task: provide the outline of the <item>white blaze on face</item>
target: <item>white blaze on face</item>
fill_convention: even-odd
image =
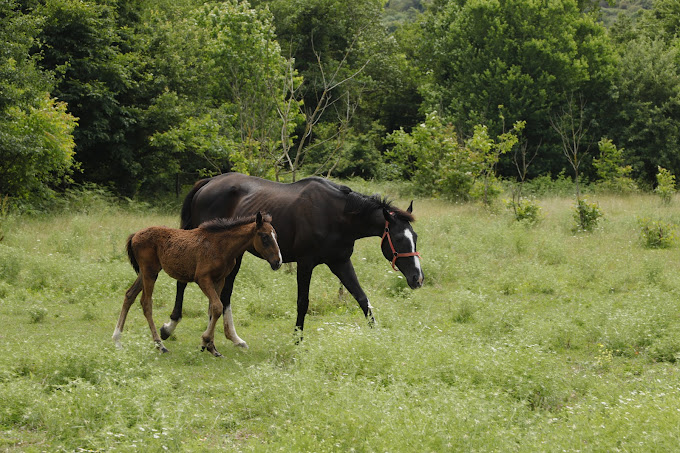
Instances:
[[[410,244],[410,252],[416,252],[415,242],[414,237],[412,233],[409,229],[405,229],[404,232],[404,236],[409,240]],[[421,278],[422,280],[423,274],[420,264],[420,260],[417,256],[413,256],[412,259],[414,259],[416,268],[418,271]]]
[[[272,230],[271,235],[273,239],[277,245],[278,247],[278,243],[276,235],[274,231],[273,232]],[[282,256],[279,248],[279,263],[281,264],[283,263],[282,258]]]

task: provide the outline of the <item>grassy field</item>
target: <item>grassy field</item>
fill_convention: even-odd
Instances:
[[[359,451],[363,452],[466,451],[674,451],[680,444],[680,256],[678,248],[650,249],[641,246],[638,219],[650,218],[680,225],[680,199],[665,207],[651,194],[626,197],[595,197],[606,216],[600,229],[590,234],[572,232],[573,199],[541,198],[544,219],[534,228],[515,223],[504,208],[493,213],[478,206],[416,199],[416,224],[427,284],[412,292],[379,253],[378,237],[358,241],[353,261],[376,314],[377,326],[369,329],[354,299],[338,293],[339,283],[325,267],[315,270],[304,343],[294,345],[295,273],[276,271],[248,254],[236,284],[233,307],[238,334],[251,345],[247,352],[231,346],[218,327],[216,346],[226,357],[220,360],[199,351],[200,335],[206,327],[206,300],[194,284],[187,291],[184,320],[166,345],[172,352],[161,356],[155,349],[138,303],[131,310],[122,340],[124,348],[118,351],[110,341],[125,292],[136,276],[123,255],[126,235],[150,224],[178,225],[177,215],[170,210],[119,207],[96,200],[73,207],[62,214],[4,218],[0,256],[0,451]],[[157,324],[167,321],[174,298],[174,282],[163,274],[155,287],[155,316]],[[393,192],[399,206],[407,206],[394,189],[364,184],[359,190]]]

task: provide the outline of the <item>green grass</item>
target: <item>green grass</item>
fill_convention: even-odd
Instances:
[[[679,248],[649,249],[639,240],[640,217],[680,224],[680,199],[666,206],[650,195],[593,197],[606,216],[599,229],[590,234],[573,233],[573,199],[541,198],[543,220],[531,228],[513,221],[511,211],[492,212],[478,206],[418,199],[414,204],[426,285],[412,292],[380,254],[378,237],[358,241],[352,261],[375,310],[377,326],[369,329],[355,301],[348,294],[338,295],[339,283],[324,266],[315,270],[303,344],[295,346],[293,333],[296,291],[294,272],[272,272],[266,263],[247,254],[234,292],[233,309],[239,335],[250,344],[248,352],[232,347],[219,330],[215,345],[226,357],[220,360],[199,351],[200,336],[206,326],[206,300],[194,284],[188,288],[183,321],[166,345],[172,352],[161,356],[155,349],[138,303],[130,311],[120,351],[110,341],[126,288],[135,280],[122,246],[128,234],[148,225],[177,225],[177,216],[148,209],[124,209],[109,205],[56,215],[9,217],[2,222],[5,233],[0,252],[0,451],[421,451],[673,451],[680,443],[680,297]],[[157,325],[167,321],[174,298],[174,281],[162,274],[156,286],[154,308]],[[363,185],[364,193],[389,191],[405,207],[397,187]]]

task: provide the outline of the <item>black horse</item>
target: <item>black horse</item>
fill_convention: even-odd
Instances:
[[[374,322],[369,301],[361,287],[350,259],[357,239],[372,236],[382,236],[381,246],[383,254],[405,277],[410,287],[414,289],[422,286],[424,277],[419,260],[420,256],[416,249],[417,236],[410,224],[413,220],[412,203],[406,211],[397,208],[377,195],[367,196],[354,192],[349,188],[321,178],[307,178],[291,184],[278,183],[237,173],[228,173],[198,181],[185,198],[181,214],[181,228],[191,229],[208,220],[222,217],[247,216],[259,211],[270,212],[284,262],[296,262],[298,287],[296,328],[302,332],[308,307],[310,282],[313,269],[320,264],[326,264],[357,301],[370,323]],[[164,340],[171,335],[182,316],[183,294],[187,284],[178,282],[175,305],[169,321],[161,328],[161,336]],[[225,311],[231,311],[230,302],[234,281],[241,265],[242,255],[226,279],[221,298]],[[237,346],[248,347],[242,340]],[[225,321],[231,321],[231,317],[225,315]],[[248,251],[259,257],[255,250]]]

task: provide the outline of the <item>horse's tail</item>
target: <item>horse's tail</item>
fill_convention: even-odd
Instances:
[[[181,212],[180,229],[192,229],[191,220],[191,205],[194,197],[198,190],[208,183],[212,178],[206,178],[196,182],[193,187],[190,191],[186,196],[183,202]]]
[[[130,263],[137,274],[139,274],[140,270],[139,265],[134,254],[134,251],[132,245],[132,239],[134,235],[135,234],[132,234],[128,237],[126,247],[128,256]]]

